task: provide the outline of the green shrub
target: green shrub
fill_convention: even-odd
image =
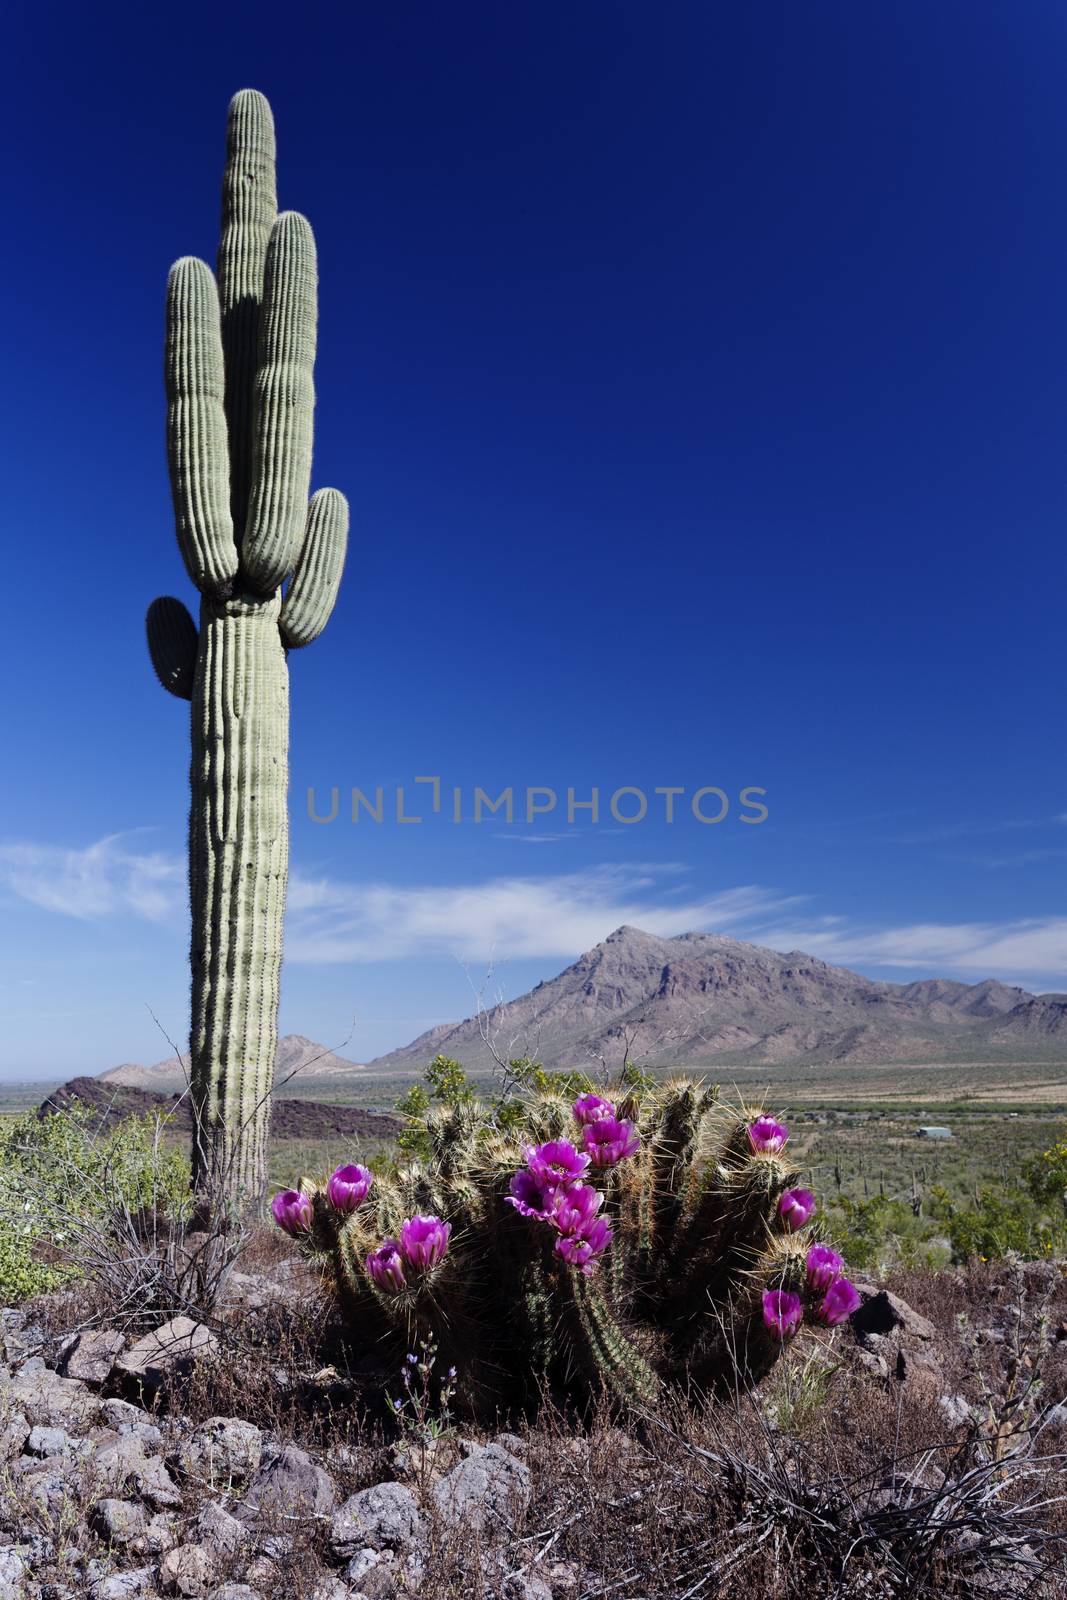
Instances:
[[[93,1221],[106,1230],[110,1217],[119,1212],[136,1213],[148,1209],[179,1220],[190,1208],[188,1157],[164,1141],[153,1118],[129,1118],[98,1132],[96,1113],[77,1103],[45,1118],[31,1114],[10,1120],[0,1131],[0,1299],[8,1303],[46,1292],[80,1275],[73,1244],[81,1223]]]

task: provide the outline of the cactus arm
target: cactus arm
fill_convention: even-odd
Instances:
[[[222,337],[226,369],[225,408],[229,435],[231,508],[237,544],[242,538],[250,488],[253,444],[253,404],[258,352],[258,331],[267,243],[276,216],[275,139],[273,118],[265,96],[253,90],[241,90],[231,100],[227,128],[227,159],[223,178],[221,235],[217,261]]]
[[[313,372],[316,342],[317,275],[315,246],[310,226],[297,212],[280,213],[271,231],[266,260],[263,301],[260,313],[259,361],[256,379],[253,469],[248,518],[242,543],[242,567],[249,585],[258,594],[271,595],[296,565],[306,514],[311,465],[314,403]]]
[[[322,489],[314,495],[308,507],[305,535],[297,565],[283,603],[279,623],[284,641],[291,649],[306,646],[323,631],[334,607],[346,554],[349,514],[346,498],[334,489]]]
[[[152,601],[146,616],[147,641],[153,667],[162,686],[178,698],[191,701],[197,655],[198,637],[196,625],[184,604],[174,597],[164,596]]]
[[[167,285],[165,369],[168,459],[178,542],[190,579],[203,592],[224,595],[230,591],[239,566],[229,506],[229,472],[224,400],[224,372],[217,289],[210,268],[202,261],[186,256],[172,266]]]

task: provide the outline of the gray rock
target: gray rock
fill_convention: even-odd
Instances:
[[[28,1568],[22,1555],[15,1546],[2,1546],[0,1550],[0,1600],[20,1600],[23,1593],[23,1581],[27,1574]]]
[[[35,1360],[26,1363],[6,1385],[6,1397],[9,1405],[25,1415],[31,1425],[57,1426],[78,1431],[87,1427],[98,1419],[100,1408],[98,1399],[79,1381],[60,1377]]]
[[[98,1501],[92,1508],[89,1519],[91,1527],[103,1539],[113,1546],[124,1547],[132,1545],[147,1531],[147,1517],[143,1507],[137,1502],[111,1497]]]
[[[361,1551],[405,1550],[422,1537],[423,1526],[414,1497],[409,1489],[398,1483],[384,1483],[363,1490],[350,1497],[334,1514],[330,1532],[330,1544],[335,1554],[342,1559],[351,1558]]]
[[[35,1425],[30,1432],[25,1447],[27,1453],[33,1456],[44,1458],[69,1453],[75,1442],[63,1428]]]
[[[495,1534],[508,1532],[527,1510],[533,1492],[530,1469],[502,1446],[491,1444],[476,1451],[450,1471],[435,1487],[433,1495],[438,1512],[448,1526]]]
[[[153,1567],[145,1566],[131,1571],[104,1576],[92,1584],[90,1591],[91,1600],[135,1600],[139,1597],[155,1593]]]
[[[145,1531],[137,1546],[138,1553],[145,1554],[161,1555],[170,1550],[177,1542],[173,1518],[165,1513],[159,1512],[149,1518]]]
[[[143,1337],[118,1357],[115,1369],[134,1393],[152,1392],[170,1377],[190,1370],[197,1362],[214,1357],[218,1349],[217,1337],[208,1327],[180,1315]]]
[[[196,1534],[198,1541],[226,1554],[232,1555],[239,1549],[246,1536],[246,1530],[243,1524],[236,1518],[219,1502],[208,1502],[201,1510],[196,1523]]]
[[[207,1600],[261,1600],[261,1596],[259,1591],[244,1583],[227,1583],[212,1590]]]
[[[9,1460],[21,1454],[24,1449],[30,1433],[30,1425],[26,1417],[19,1412],[8,1418],[0,1431],[0,1460]]]
[[[238,1418],[215,1417],[202,1424],[178,1452],[177,1460],[183,1472],[217,1486],[228,1486],[244,1482],[254,1474],[260,1465],[262,1454],[262,1435],[260,1430],[250,1422]]]
[[[101,1402],[101,1413],[105,1422],[119,1433],[140,1430],[143,1436],[148,1437],[149,1433],[157,1442],[161,1437],[160,1429],[152,1423],[150,1415],[143,1408],[118,1397],[109,1397]]]
[[[972,1414],[971,1406],[964,1395],[958,1394],[942,1395],[937,1400],[938,1409],[949,1424],[954,1427],[964,1426],[970,1422]]]
[[[264,1449],[259,1468],[253,1476],[238,1514],[243,1521],[257,1516],[262,1508],[270,1515],[294,1517],[329,1516],[333,1511],[336,1497],[334,1485],[327,1473],[297,1446],[275,1446]]]
[[[214,1563],[212,1555],[205,1547],[195,1544],[183,1544],[175,1547],[167,1553],[160,1565],[159,1581],[164,1593],[184,1597],[199,1597],[205,1595],[211,1584]]]
[[[126,1344],[125,1336],[114,1330],[89,1330],[78,1335],[63,1352],[60,1363],[60,1370],[64,1375],[81,1381],[94,1388],[102,1385],[110,1375],[116,1359]]]
[[[505,1579],[502,1592],[503,1600],[553,1600],[553,1591],[544,1578],[534,1572],[513,1572]]]
[[[157,1510],[180,1507],[182,1499],[180,1492],[164,1463],[159,1457],[146,1456],[141,1467],[135,1471],[134,1480],[138,1493]]]
[[[15,1308],[5,1308],[0,1313],[0,1344],[2,1348],[3,1360],[12,1365],[22,1362],[44,1347],[46,1341],[44,1332],[39,1324],[30,1322],[25,1311]]]
[[[922,1340],[936,1339],[937,1330],[929,1320],[919,1314],[897,1295],[870,1283],[857,1281],[856,1285],[863,1302],[849,1320],[854,1335],[886,1334],[900,1328],[908,1336]]]
[[[336,1577],[332,1576],[322,1580],[311,1593],[310,1600],[355,1600],[353,1592],[347,1583]]]

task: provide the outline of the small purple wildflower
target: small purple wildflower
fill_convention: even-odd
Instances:
[[[339,1165],[328,1180],[326,1191],[329,1202],[336,1210],[348,1213],[355,1211],[367,1196],[373,1181],[373,1174],[365,1167],[358,1164]]]
[[[635,1154],[640,1145],[640,1139],[632,1123],[611,1117],[605,1117],[587,1124],[583,1131],[583,1145],[594,1167],[601,1170],[612,1168],[622,1160]]]
[[[829,1326],[836,1326],[846,1321],[862,1304],[861,1296],[849,1279],[843,1276],[838,1276],[831,1283],[815,1312],[817,1319]]]
[[[801,1325],[803,1309],[799,1296],[785,1290],[773,1290],[762,1293],[762,1312],[764,1325],[773,1336],[783,1342],[793,1337]]]
[[[560,1140],[547,1142],[535,1147],[527,1147],[523,1154],[530,1172],[541,1188],[557,1188],[562,1185],[578,1181],[589,1164],[590,1158],[588,1154],[580,1154],[571,1142]]]
[[[403,1260],[397,1240],[386,1238],[378,1248],[366,1256],[365,1265],[368,1274],[377,1287],[387,1292],[397,1293],[404,1288],[406,1282]]]
[[[782,1195],[778,1207],[779,1215],[787,1228],[791,1231],[798,1231],[804,1227],[816,1210],[815,1196],[809,1191],[801,1188],[794,1188],[785,1191]]]
[[[779,1154],[789,1139],[789,1130],[770,1116],[762,1116],[748,1127],[748,1138],[753,1153]]]
[[[415,1216],[402,1223],[400,1246],[405,1260],[409,1265],[426,1270],[438,1265],[443,1259],[447,1251],[451,1232],[451,1225],[434,1216]]]
[[[842,1257],[827,1244],[813,1244],[808,1250],[805,1260],[809,1288],[814,1291],[825,1291],[840,1273],[844,1265]]]
[[[511,1193],[504,1199],[522,1215],[547,1221],[552,1219],[554,1203],[558,1190],[540,1183],[529,1171],[521,1170],[514,1174],[510,1182]]]
[[[585,1126],[605,1118],[615,1118],[615,1108],[612,1102],[594,1093],[589,1093],[579,1097],[573,1105],[573,1116],[580,1125]]]
[[[285,1190],[276,1194],[272,1200],[271,1209],[275,1222],[282,1230],[293,1236],[298,1236],[309,1231],[313,1220],[313,1209],[310,1197],[297,1190]]]

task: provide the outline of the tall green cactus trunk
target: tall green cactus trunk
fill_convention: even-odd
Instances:
[[[265,98],[246,89],[231,102],[217,281],[205,262],[186,257],[174,265],[168,281],[166,359],[168,457],[179,547],[190,577],[201,593],[199,630],[181,600],[163,596],[148,609],[147,628],[151,661],[164,688],[191,703],[191,801],[189,835],[192,995],[191,1088],[194,1111],[193,1175],[202,1210],[239,1211],[258,1204],[263,1194],[276,1042],[288,852],[288,651],[309,644],[325,627],[336,599],[347,543],[348,506],[337,490],[321,490],[307,503],[311,463],[316,331],[316,260],[311,229],[297,213],[275,214],[273,121]]]
[[[287,869],[288,669],[278,627],[279,602],[213,601],[205,598],[201,606],[200,647],[193,692],[191,727],[190,893],[192,916],[192,1060],[207,1069],[194,1072],[194,1180],[201,1193],[214,1194],[230,1189],[250,1197],[258,1194],[264,1174],[269,1100],[275,1055]]]

